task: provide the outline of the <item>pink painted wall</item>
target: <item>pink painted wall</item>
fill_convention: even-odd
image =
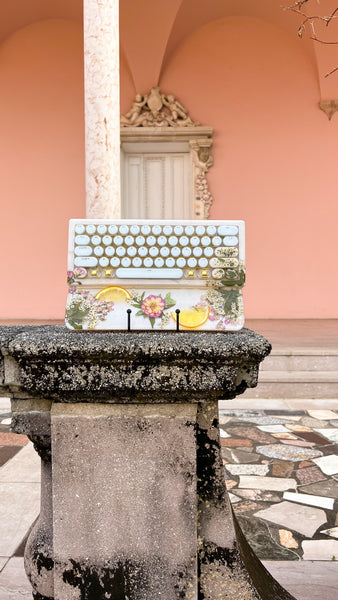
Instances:
[[[335,275],[338,253],[338,206],[337,199],[338,179],[337,158],[338,116],[331,121],[318,109],[319,93],[316,73],[297,39],[272,25],[254,19],[235,17],[215,21],[201,28],[184,41],[168,63],[160,81],[161,89],[177,95],[195,119],[214,127],[213,166],[209,172],[210,189],[214,197],[211,218],[244,218],[247,229],[247,284],[245,290],[246,315],[251,318],[337,318],[338,279]]]
[[[66,288],[65,283],[68,218],[85,215],[84,160],[83,53],[81,25],[75,22],[60,20],[47,20],[28,26],[16,32],[0,45],[0,177],[2,226],[0,235],[1,271],[0,318],[63,318]]]
[[[338,254],[337,231],[338,205],[336,200],[338,185],[337,154],[338,114],[330,121],[318,108],[320,93],[317,67],[307,45],[297,39],[296,31],[284,29],[285,14],[277,28],[279,0],[255,0],[262,16],[275,1],[277,9],[266,21],[242,16],[222,18],[219,0],[193,0],[200,9],[195,29],[191,25],[188,7],[190,0],[172,6],[172,32],[166,31],[168,41],[160,70],[158,60],[153,68],[153,85],[159,83],[164,91],[175,93],[195,119],[214,128],[213,165],[208,176],[214,199],[212,218],[244,218],[247,225],[247,284],[245,290],[246,315],[252,318],[338,318],[336,264]],[[0,242],[2,256],[1,269],[0,319],[27,318],[64,318],[68,218],[85,216],[83,89],[83,46],[80,14],[74,13],[78,20],[43,20],[19,29],[0,45],[0,176],[2,231]],[[142,34],[136,41],[128,30],[128,18],[121,33],[121,112],[127,112],[136,92],[146,92],[150,78],[149,65],[143,69],[139,60],[135,74],[130,57],[138,56],[128,45],[143,47]],[[148,10],[153,27],[161,27],[156,11]],[[156,0],[134,0],[140,4]],[[160,52],[166,46],[162,38]]]

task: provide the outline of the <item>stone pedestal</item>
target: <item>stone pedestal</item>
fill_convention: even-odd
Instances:
[[[161,600],[274,599],[291,598],[265,571],[252,554],[240,532],[236,536],[224,479],[220,450],[217,400],[232,397],[256,385],[259,362],[270,352],[270,346],[264,338],[248,330],[224,334],[172,332],[124,333],[72,332],[60,327],[0,327],[1,362],[0,371],[1,393],[12,397],[13,430],[29,435],[42,459],[42,498],[41,515],[27,543],[25,565],[36,600]],[[245,568],[237,545],[249,559]]]

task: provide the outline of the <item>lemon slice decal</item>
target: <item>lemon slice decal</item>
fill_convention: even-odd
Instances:
[[[179,316],[179,320],[180,326],[192,329],[202,326],[208,319],[210,310],[209,306],[204,307],[200,306],[196,306],[188,309],[184,309],[180,311]],[[171,312],[172,318],[176,321],[177,316],[175,312]]]
[[[95,297],[96,299],[103,300],[108,302],[112,301],[115,304],[123,303],[131,297],[130,293],[125,289],[119,286],[111,286],[105,288],[97,293]]]

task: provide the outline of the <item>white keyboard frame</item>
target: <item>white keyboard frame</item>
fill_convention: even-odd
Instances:
[[[134,269],[133,277],[127,278],[87,277],[76,280],[77,289],[81,295],[85,290],[91,298],[103,289],[108,287],[121,288],[129,293],[140,291],[149,293],[152,298],[157,294],[157,298],[172,292],[177,298],[171,312],[171,319],[166,319],[167,323],[163,327],[163,317],[140,318],[135,314],[140,311],[129,299],[123,309],[125,313],[128,307],[132,310],[130,317],[131,330],[165,329],[176,330],[177,326],[172,313],[177,308],[184,311],[197,308],[200,313],[202,322],[203,310],[199,301],[195,302],[196,298],[207,293],[210,297],[210,279],[190,278],[136,278]],[[141,228],[144,224],[152,227],[156,225],[164,226],[166,225],[186,227],[190,225],[196,227],[202,225],[206,227],[213,226],[218,227],[222,225],[238,227],[238,253],[239,269],[245,272],[245,225],[243,220],[154,220],[118,219],[71,219],[69,225],[68,272],[74,272],[74,257],[75,236],[80,234],[75,232],[75,225],[118,225],[137,225]],[[242,304],[242,284],[222,288],[223,293],[233,291],[233,296],[238,298],[237,317],[226,319],[211,319],[211,312],[215,318],[214,304],[207,300],[209,308],[208,318],[199,326],[181,325],[181,330],[201,330],[216,331],[237,330],[244,326],[244,318]],[[85,319],[80,329],[126,330],[127,318],[122,316],[118,317],[117,312],[123,310],[115,303],[111,313],[105,319],[99,319],[96,324]],[[70,314],[70,302],[74,306],[74,291],[68,294],[66,316]],[[220,284],[212,280],[211,285],[219,289]],[[73,330],[68,317],[65,322],[69,328]],[[105,271],[105,266],[96,268],[101,272]],[[198,272],[202,267],[196,267],[191,269]],[[191,299],[191,307],[187,307],[188,300]],[[119,270],[107,267],[114,272]],[[186,267],[181,270],[186,271],[190,267]],[[93,311],[97,303],[93,302]],[[126,271],[130,268],[126,267],[122,271]],[[165,314],[169,314],[167,307]],[[210,267],[205,268],[210,272]],[[174,267],[169,271],[175,271]]]

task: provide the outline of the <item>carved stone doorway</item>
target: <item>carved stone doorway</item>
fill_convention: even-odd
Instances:
[[[210,155],[210,148],[212,144],[212,128],[201,126],[190,118],[188,112],[176,99],[172,94],[162,94],[158,87],[153,87],[147,95],[138,94],[130,110],[121,119],[121,168],[122,216],[127,218],[208,219],[212,198],[207,184],[206,174],[213,161]]]

